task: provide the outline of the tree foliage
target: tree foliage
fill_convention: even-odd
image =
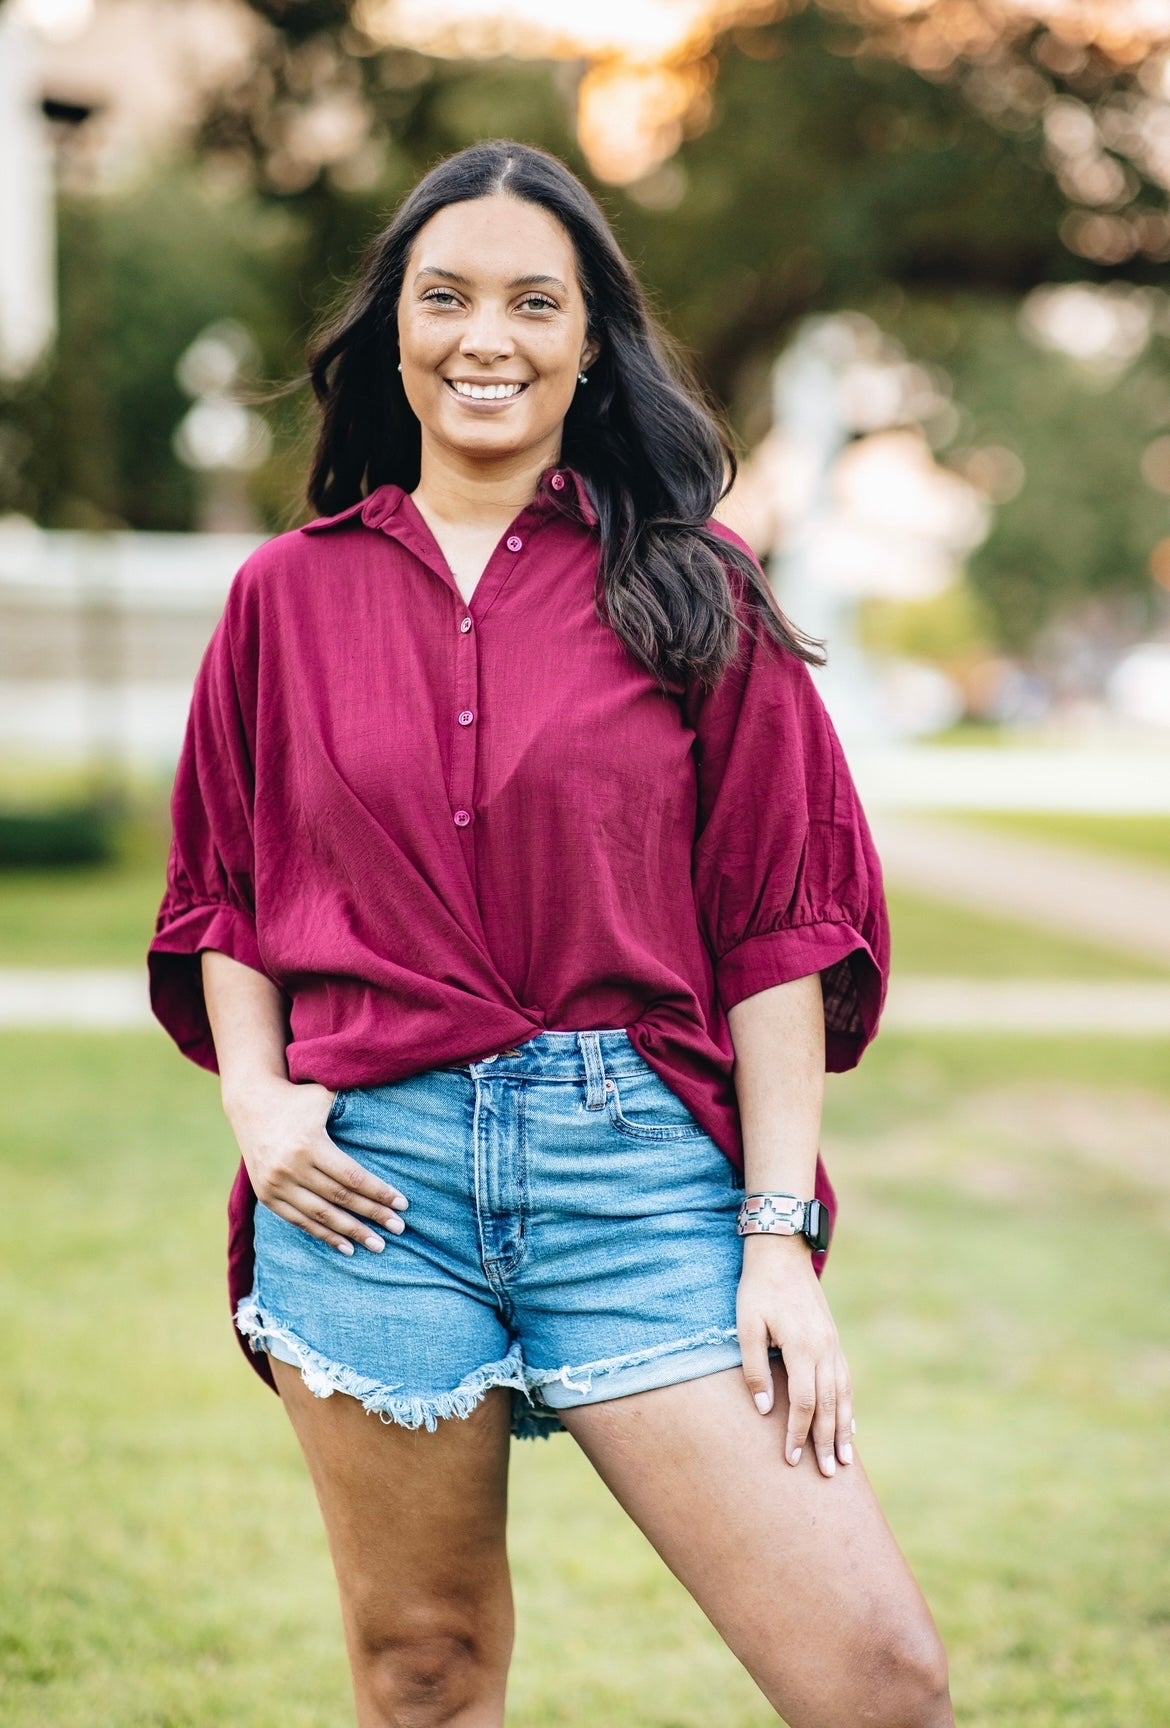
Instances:
[[[928,64],[917,15],[883,23],[864,0],[824,0],[724,34],[713,44],[713,100],[670,161],[627,189],[593,185],[667,321],[692,354],[698,374],[749,442],[767,425],[769,364],[804,314],[858,306],[950,371],[965,420],[956,451],[987,441],[1016,449],[1028,474],[1022,494],[1002,507],[973,571],[1005,641],[1024,643],[1064,604],[1091,594],[1148,596],[1147,553],[1164,531],[1164,506],[1140,480],[1141,450],[1164,425],[1161,339],[1130,372],[1104,385],[1023,340],[1014,317],[1020,298],[1036,285],[1077,279],[1157,281],[1170,243],[1142,64],[1062,42],[1015,7],[1013,27]],[[191,519],[192,483],[171,452],[170,434],[186,405],[173,376],[177,356],[211,317],[239,316],[258,336],[268,379],[296,378],[308,329],[349,280],[361,248],[409,186],[437,158],[483,136],[513,136],[554,150],[591,182],[573,127],[580,65],[433,59],[402,48],[379,49],[355,29],[348,0],[248,0],[266,26],[256,58],[239,84],[221,90],[201,123],[188,165],[168,167],[157,183],[62,211],[62,342],[44,377],[10,396],[0,429],[0,508],[20,507],[48,522],[97,521],[180,527]],[[302,485],[308,401],[289,398],[272,407],[278,451],[253,484],[270,525],[286,526]],[[939,0],[934,22],[963,8]]]

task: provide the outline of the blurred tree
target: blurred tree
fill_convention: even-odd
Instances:
[[[1170,504],[1143,480],[1143,458],[1154,439],[1170,428],[1170,373],[1166,337],[1154,331],[1149,345],[1128,364],[1096,365],[1041,348],[1024,333],[1016,303],[956,293],[944,299],[889,295],[870,309],[911,351],[946,367],[959,411],[943,457],[998,498],[991,535],[970,560],[969,577],[1004,647],[1026,651],[1051,620],[1100,601],[1113,613],[1120,636],[1137,636],[1154,618],[1157,592],[1150,578],[1149,553],[1170,530]]]
[[[1170,242],[1142,63],[1062,41],[1019,9],[991,44],[975,27],[985,8],[946,0],[929,9],[942,34],[924,35],[924,17],[883,18],[863,0],[795,1],[771,21],[725,32],[713,45],[708,109],[697,109],[678,153],[632,186],[594,188],[705,383],[749,441],[768,423],[768,364],[803,314],[859,306],[951,372],[967,417],[953,444],[957,464],[987,441],[1016,451],[1027,477],[976,560],[975,578],[1005,640],[1022,642],[1072,594],[1148,592],[1146,560],[1165,510],[1139,475],[1145,424],[1137,404],[1165,363],[1160,345],[1106,386],[1026,342],[1014,322],[1019,298],[1037,284],[1087,278],[1157,279]],[[400,196],[436,158],[484,135],[512,135],[554,150],[592,183],[573,129],[580,64],[436,59],[372,42],[355,25],[349,0],[247,0],[266,25],[258,56],[241,82],[218,93],[197,134],[190,168],[168,167],[155,185],[62,212],[62,339],[45,380],[14,393],[0,429],[0,507],[20,507],[48,522],[100,520],[176,528],[190,523],[191,479],[171,455],[170,435],[185,405],[172,371],[185,345],[211,317],[237,316],[258,338],[269,378],[297,377],[307,330],[351,276],[362,247]],[[277,430],[276,455],[250,484],[274,529],[296,521],[313,408],[304,391],[266,409]]]
[[[1170,256],[1170,233],[1154,97],[1142,82],[1143,60],[1117,37],[1113,50],[1068,42],[1021,6],[988,8],[957,0],[887,14],[864,0],[777,0],[773,19],[718,36],[683,147],[640,185],[604,196],[719,398],[731,402],[760,351],[774,352],[796,316],[813,307],[840,305],[884,280],[915,290],[947,284],[1017,295],[1036,283],[1082,273],[1147,275]],[[343,268],[352,230],[338,233],[336,212],[345,192],[364,187],[381,211],[438,155],[483,135],[512,135],[551,147],[583,171],[571,128],[574,91],[585,65],[438,61],[364,37],[346,0],[246,0],[269,26],[259,60],[242,83],[222,94],[202,127],[198,149],[253,181],[267,196],[312,202],[324,276]]]
[[[175,458],[170,439],[189,402],[175,379],[175,363],[191,339],[215,316],[239,317],[268,353],[288,347],[282,284],[304,219],[249,195],[218,195],[192,165],[170,165],[164,176],[102,199],[65,199],[59,212],[60,336],[54,353],[37,377],[2,387],[0,413],[9,436],[0,442],[0,509],[21,511],[50,526],[124,526],[164,530],[188,525],[193,502],[193,477]]]

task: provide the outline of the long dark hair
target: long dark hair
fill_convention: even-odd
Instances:
[[[442,161],[424,177],[366,249],[354,288],[307,348],[309,375],[323,415],[306,493],[320,515],[339,512],[387,482],[412,490],[419,481],[421,433],[398,374],[397,308],[411,248],[423,225],[449,205],[503,193],[541,207],[558,220],[573,241],[591,334],[601,351],[563,421],[561,461],[584,476],[599,516],[603,602],[610,623],[638,660],[661,677],[696,676],[713,685],[739,650],[739,627],[732,582],[775,640],[803,660],[820,663],[819,647],[788,623],[752,560],[706,525],[735,476],[735,456],[729,440],[649,308],[643,291],[595,199],[563,163],[543,150],[500,139],[473,145]]]

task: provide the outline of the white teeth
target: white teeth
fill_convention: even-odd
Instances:
[[[452,380],[455,393],[468,398],[489,400],[510,398],[520,393],[524,385],[518,384],[478,385]]]

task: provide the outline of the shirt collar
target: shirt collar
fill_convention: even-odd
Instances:
[[[545,470],[538,485],[535,503],[575,517],[591,529],[598,526],[599,516],[587,481],[579,471],[565,464]]]
[[[599,517],[587,480],[576,470],[564,464],[547,469],[541,476],[533,502],[527,508],[543,514],[552,512],[573,517],[591,529],[598,527]],[[301,526],[301,532],[310,533],[322,531],[360,515],[364,526],[380,529],[397,514],[402,500],[406,495],[403,488],[393,483],[386,483],[340,512],[330,516],[317,518]]]

